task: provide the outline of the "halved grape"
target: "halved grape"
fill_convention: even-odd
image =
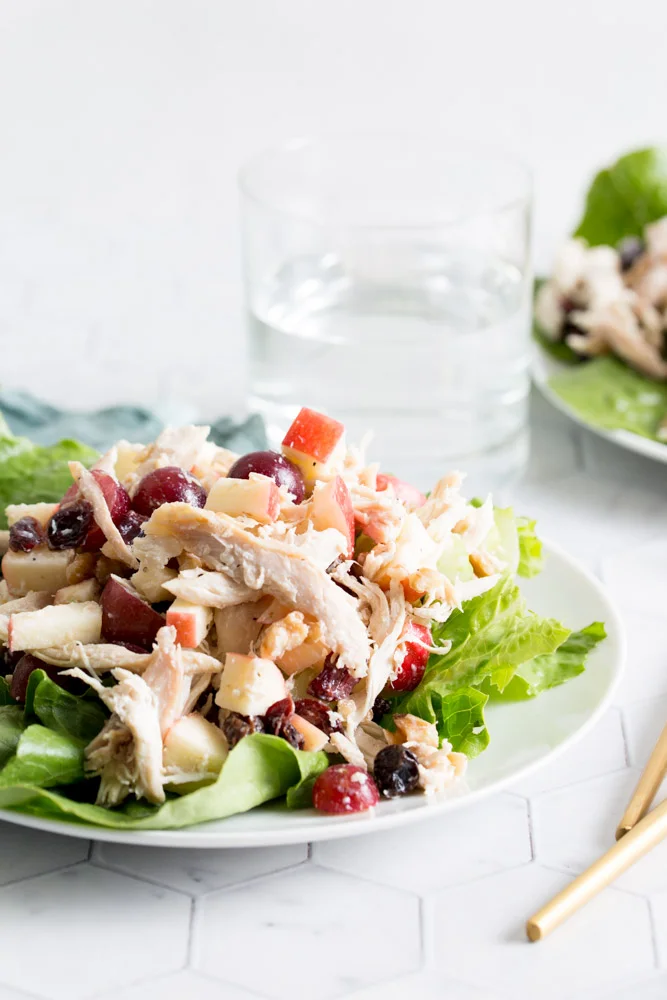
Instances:
[[[150,472],[141,480],[133,497],[132,504],[137,513],[150,517],[154,510],[167,503],[178,502],[188,503],[195,507],[204,508],[207,499],[206,492],[197,479],[179,467],[175,466],[166,466]]]
[[[228,474],[229,478],[248,479],[251,473],[255,473],[266,476],[271,479],[279,486],[284,486],[293,496],[297,505],[305,499],[305,486],[302,474],[295,464],[276,452],[268,451],[258,451],[244,455],[235,462],[230,469]]]

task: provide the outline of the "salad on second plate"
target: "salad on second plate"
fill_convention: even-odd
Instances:
[[[287,793],[288,806],[312,805],[332,815],[364,811],[384,799],[419,792],[437,796],[461,781],[469,760],[489,744],[483,709],[490,697],[531,697],[582,672],[587,653],[605,634],[598,622],[579,633],[529,612],[514,577],[539,571],[541,555],[533,524],[462,494],[460,473],[445,475],[427,496],[369,462],[361,449],[347,446],[341,423],[303,407],[284,437],[281,453],[264,451],[238,456],[207,441],[208,427],[168,428],[149,446],[119,442],[89,468],[70,460],[71,486],[56,500],[10,505],[6,511],[9,528],[0,584],[0,639],[6,675],[0,686],[0,806],[110,826],[163,829],[228,816]]]
[[[553,391],[584,421],[607,430],[625,430],[659,441],[667,441],[667,152],[658,148],[629,153],[596,177],[588,194],[585,214],[573,237],[561,248],[549,279],[541,283],[535,299],[535,326],[538,339],[549,353],[572,368],[557,373],[548,382]]]

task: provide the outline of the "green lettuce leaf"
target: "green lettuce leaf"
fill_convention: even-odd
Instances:
[[[47,676],[44,671],[36,670],[30,675],[28,691],[26,695],[26,714],[33,713],[45,727],[55,732],[87,744],[98,734],[108,717],[107,713],[100,701],[74,695],[64,690]]]
[[[17,753],[0,772],[0,808],[18,808],[33,815],[94,824],[116,829],[171,829],[230,816],[283,796],[290,790],[325,770],[328,765],[327,754],[294,750],[284,739],[264,734],[253,734],[241,740],[229,755],[218,778],[214,783],[183,796],[171,798],[160,807],[130,801],[120,809],[106,809],[85,801],[70,798],[53,789],[53,785],[62,785],[79,780],[82,775],[83,751],[74,740],[38,726],[29,726],[19,741]],[[94,786],[95,782],[85,782],[83,787]]]
[[[21,735],[25,728],[23,710],[18,706],[6,704],[0,707],[0,767],[15,754]]]
[[[0,706],[9,705],[15,705],[16,701],[11,697],[9,684],[7,682],[4,677],[0,676]]]
[[[569,630],[555,620],[543,618],[527,610],[524,597],[511,576],[507,575],[488,592],[469,601],[460,609],[456,609],[445,623],[433,628],[434,645],[452,642],[450,651],[444,655],[432,654],[422,681],[416,689],[398,698],[392,705],[392,713],[411,713],[435,723],[441,737],[448,739],[456,750],[462,750],[472,756],[484,749],[488,742],[483,713],[488,694],[480,689],[494,687],[501,691],[507,687],[520,665],[557,649],[569,635]]]
[[[27,726],[20,736],[14,755],[7,762],[0,772],[0,804],[7,789],[17,785],[24,787],[47,788],[63,785],[69,785],[84,779],[84,743],[39,725],[35,724]]]
[[[538,575],[543,566],[542,543],[535,531],[536,521],[519,515],[516,521],[519,549],[519,558],[517,570],[518,574],[526,579]]]
[[[606,430],[622,429],[655,440],[657,428],[667,409],[667,385],[654,382],[630,368],[615,357],[607,356],[594,359],[573,370],[557,374],[550,379],[549,385],[581,420]]]
[[[591,245],[604,244],[614,246],[624,237],[630,235],[641,235],[645,225],[667,215],[667,148],[649,148],[626,154],[609,167],[599,172],[594,179],[588,192],[584,214],[574,235],[584,238]]]
[[[586,658],[591,650],[607,636],[603,623],[595,622],[582,630],[571,634],[554,653],[541,655],[519,667],[509,685],[505,688],[504,695],[511,699],[533,697],[582,673],[585,669]]]
[[[38,446],[24,438],[15,437],[4,434],[0,439],[0,529],[8,527],[4,511],[7,504],[58,501],[73,481],[67,463],[74,460],[90,466],[99,453],[86,445],[72,440],[64,440],[52,446]]]

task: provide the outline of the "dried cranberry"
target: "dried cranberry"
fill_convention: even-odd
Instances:
[[[79,546],[85,539],[93,522],[93,507],[85,498],[59,508],[50,519],[47,526],[47,539],[49,547],[53,550],[62,550]]]
[[[380,723],[383,717],[391,711],[391,703],[380,696],[378,696],[375,701],[372,710],[372,717],[374,722]]]
[[[333,732],[338,732],[342,731],[342,720],[339,718],[330,718],[333,714],[329,706],[324,702],[314,698],[306,698],[298,700],[295,704],[295,713],[329,736]]]
[[[129,510],[124,516],[117,526],[120,534],[126,544],[130,545],[142,532],[143,526],[147,519],[146,517],[133,510]]]
[[[347,814],[365,811],[377,804],[379,800],[378,790],[372,777],[363,768],[349,764],[333,765],[316,778],[313,788],[313,804],[316,809],[331,814]]]
[[[267,711],[264,717],[265,730],[270,734],[281,737],[297,749],[303,749],[304,741],[302,734],[298,732],[290,721],[295,709],[294,703],[290,695],[288,697],[273,704]]]
[[[346,668],[337,666],[333,654],[329,654],[321,671],[309,684],[308,693],[324,701],[336,701],[349,697],[358,679],[352,676]]]
[[[33,516],[25,516],[14,523],[9,530],[9,548],[15,552],[29,552],[46,541],[46,534],[41,524]]]
[[[232,712],[224,718],[221,724],[221,728],[227,740],[230,749],[234,747],[241,739],[250,734],[263,731],[263,723],[261,717],[251,717]]]
[[[395,798],[410,792],[417,786],[419,778],[419,768],[417,759],[412,751],[406,747],[399,745],[389,745],[380,750],[375,759],[374,766],[374,773],[375,781],[380,792],[385,798]]]

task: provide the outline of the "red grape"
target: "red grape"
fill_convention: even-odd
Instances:
[[[9,548],[13,551],[29,552],[46,541],[46,534],[41,524],[33,516],[26,516],[16,521],[9,529]]]
[[[131,503],[137,513],[150,517],[154,510],[167,503],[178,502],[188,503],[195,507],[204,508],[207,498],[205,490],[193,476],[176,466],[167,466],[153,470],[141,479]]]
[[[397,692],[413,691],[422,680],[430,653],[418,642],[408,641],[411,635],[422,643],[431,644],[432,640],[431,633],[427,626],[415,622],[411,622],[403,638],[406,642],[406,651],[403,660],[399,666],[393,679],[389,685],[390,689]]]
[[[296,465],[278,453],[270,451],[258,451],[244,455],[233,464],[228,473],[229,478],[248,479],[251,473],[256,473],[270,478],[279,486],[284,486],[294,497],[295,503],[300,504],[305,498],[305,486],[302,474]]]
[[[112,577],[107,583],[102,593],[100,601],[102,608],[102,638],[108,642],[125,642],[150,650],[158,631],[165,623],[165,619],[133,591]]]
[[[370,774],[362,768],[351,764],[333,765],[316,778],[313,788],[313,804],[316,809],[331,814],[347,814],[365,811],[378,804],[379,798],[378,788]]]
[[[81,685],[74,679],[60,676],[60,668],[49,664],[29,652],[21,655],[13,671],[10,687],[10,696],[19,702],[24,704],[30,676],[35,670],[42,670],[57,684],[67,690],[76,690]]]

